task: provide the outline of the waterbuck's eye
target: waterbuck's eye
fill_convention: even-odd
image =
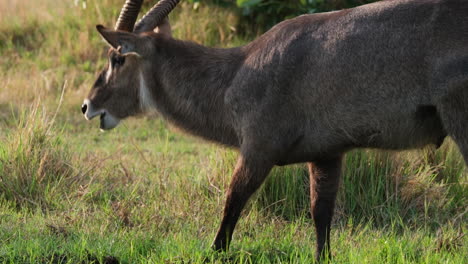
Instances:
[[[113,56],[111,60],[112,66],[122,66],[125,62],[125,57],[123,56]]]

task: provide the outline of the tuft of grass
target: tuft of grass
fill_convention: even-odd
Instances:
[[[49,208],[55,204],[60,195],[69,190],[70,186],[78,180],[79,172],[73,165],[71,155],[63,139],[56,131],[53,118],[48,112],[36,105],[27,110],[23,110],[16,121],[16,126],[7,133],[4,141],[0,142],[0,193],[3,199],[13,202],[17,208],[27,207],[32,208]]]

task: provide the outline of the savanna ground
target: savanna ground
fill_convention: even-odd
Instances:
[[[69,1],[38,0],[34,1],[0,0],[0,263],[308,263],[312,262],[315,239],[313,224],[309,215],[308,178],[305,168],[300,165],[275,169],[263,187],[250,202],[237,227],[231,249],[228,253],[214,253],[209,248],[219,223],[227,188],[237,153],[182,134],[171,127],[157,116],[129,119],[113,131],[103,133],[98,130],[98,121],[86,122],[80,112],[80,105],[98,72],[105,64],[106,47],[94,29],[96,23],[113,26],[122,1],[115,0]],[[468,263],[467,213],[468,203],[467,173],[459,151],[448,139],[439,150],[430,149],[395,153],[363,150],[348,153],[331,236],[334,263]],[[239,45],[248,41],[250,37],[241,37],[236,30],[239,17],[230,9],[202,6],[195,10],[191,4],[181,4],[172,16],[175,37],[223,47]]]

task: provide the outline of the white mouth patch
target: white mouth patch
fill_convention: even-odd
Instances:
[[[119,124],[120,120],[109,113],[107,112],[105,112],[101,114],[100,119],[100,128],[102,131],[112,129],[116,127]]]

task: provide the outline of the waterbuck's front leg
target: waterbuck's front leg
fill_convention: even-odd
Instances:
[[[464,159],[466,165],[468,166],[468,126],[467,122],[468,118],[468,76],[463,78],[466,79],[458,89],[453,88],[454,93],[441,100],[437,106],[444,128],[448,134],[456,143]],[[468,63],[464,66],[468,67]]]
[[[330,249],[330,234],[331,222],[333,215],[336,196],[338,190],[341,171],[341,158],[342,157],[313,162],[315,163],[308,163],[310,180],[311,210],[315,225],[317,238],[316,257],[318,262],[327,257],[331,258]]]
[[[261,185],[273,166],[273,164],[258,157],[254,157],[243,155],[242,154],[238,160],[230,186],[228,190],[227,195],[222,222],[212,246],[213,249],[218,250],[227,250],[232,238],[233,231],[243,208],[250,197]]]

